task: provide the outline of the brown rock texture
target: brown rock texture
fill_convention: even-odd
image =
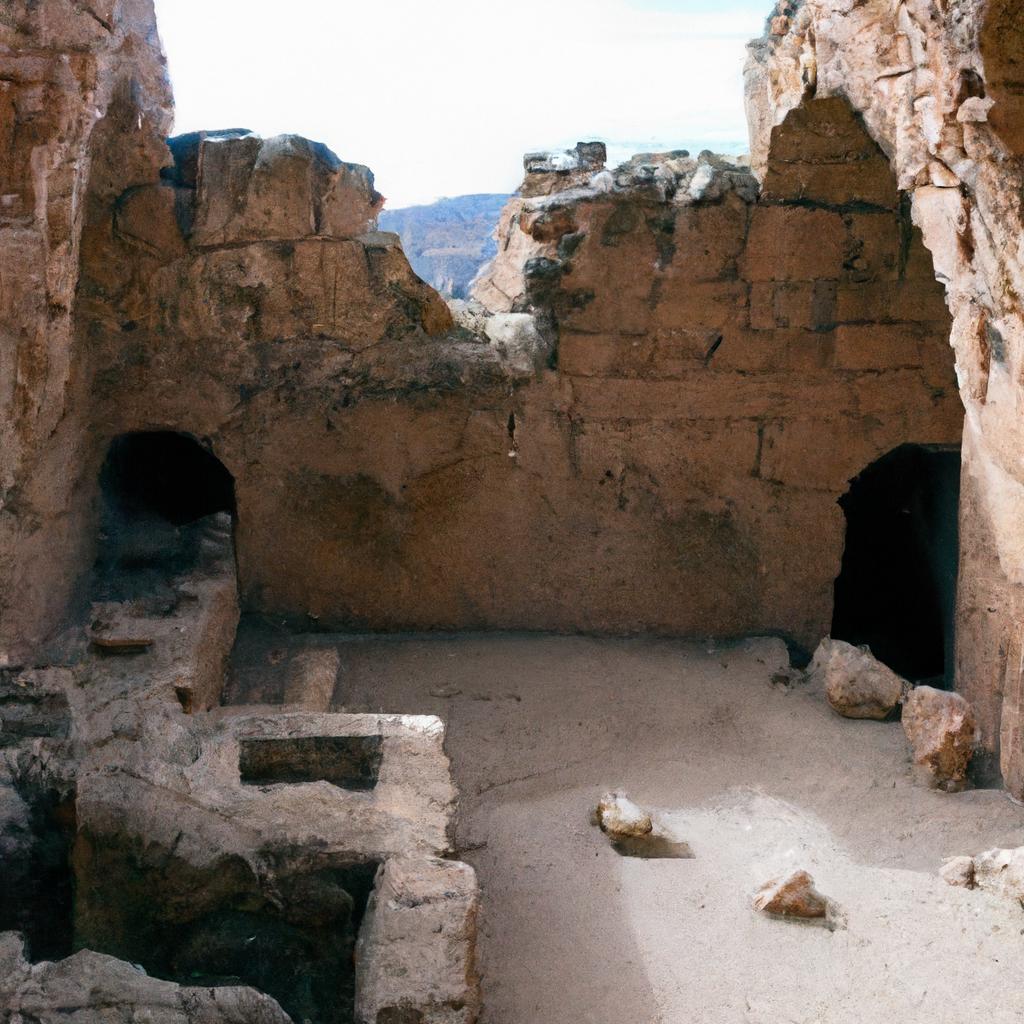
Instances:
[[[48,633],[62,614],[73,591],[75,572],[89,560],[88,503],[69,468],[87,456],[88,389],[74,311],[89,186],[116,167],[118,194],[155,176],[170,118],[170,92],[150,0],[82,4],[12,0],[0,14],[0,265],[4,266],[0,322],[0,574],[0,659],[15,660]],[[130,104],[131,119],[116,136],[103,137],[97,126]]]
[[[941,292],[882,154],[851,110],[836,101],[811,102],[777,130],[772,168],[763,197],[747,168],[679,153],[644,156],[608,171],[600,144],[529,158],[524,194],[504,212],[500,257],[477,291],[489,311],[473,328],[412,274],[395,236],[371,230],[380,201],[368,171],[292,135],[264,141],[246,132],[206,132],[165,143],[168,99],[151,9],[119,6],[133,40],[134,87],[111,55],[98,71],[111,98],[72,157],[80,241],[61,266],[69,288],[57,350],[66,364],[68,414],[39,450],[40,463],[5,506],[0,555],[10,567],[0,630],[15,661],[60,624],[74,585],[93,558],[98,517],[98,471],[111,440],[132,430],[176,430],[201,439],[234,476],[240,595],[243,609],[323,628],[513,628],[697,635],[778,632],[810,648],[828,631],[844,521],[834,501],[867,464],[903,442],[955,444],[962,426]],[[41,13],[10,37],[18,53],[65,45],[46,35]]]
[[[643,628],[687,634],[780,631],[812,648],[827,631],[845,523],[835,502],[861,468],[903,442],[956,443],[962,424],[947,336],[948,316],[918,234],[910,223],[884,156],[847,105],[830,99],[795,110],[775,134],[768,182],[762,195],[748,169],[706,154],[694,159],[682,153],[639,156],[616,170],[573,171],[561,187],[548,170],[528,173],[522,197],[508,204],[499,227],[499,256],[476,283],[476,298],[495,310],[532,310],[557,326],[557,378],[566,399],[573,489],[558,502],[609,540],[628,524],[633,535],[604,550],[629,553],[634,569],[623,581],[636,619],[608,593],[601,618],[588,618],[588,628]],[[529,405],[521,412],[517,466],[532,466],[537,422]],[[591,602],[603,560],[577,563]],[[608,516],[605,493],[611,487],[619,515]],[[558,465],[547,460],[544,479],[553,487]],[[574,545],[563,541],[558,558],[575,558]]]
[[[813,879],[810,874],[803,870],[797,870],[782,878],[774,879],[764,884],[754,897],[753,905],[755,910],[779,916],[812,920],[825,918],[828,913],[828,900],[815,889]]]
[[[892,715],[910,688],[910,684],[872,656],[869,650],[855,647],[842,641],[825,638],[818,647],[808,671],[810,679],[823,685],[829,705],[842,716],[850,718],[883,720]]]
[[[939,5],[928,0],[846,2],[842,0],[809,0],[793,10],[789,26],[752,44],[746,72],[753,166],[769,184],[769,151],[790,114],[813,98],[850,101],[891,164],[947,295],[961,396],[965,407],[957,645],[957,685],[977,710],[986,762],[999,762],[1006,785],[1019,797],[1024,796],[1024,694],[1020,628],[1024,574],[1024,474],[1019,459],[1024,421],[1018,416],[1020,364],[1024,355],[1022,225],[1020,11],[1013,0],[957,0]]]
[[[903,728],[913,749],[914,763],[927,769],[936,787],[950,791],[962,789],[966,783],[968,766],[978,739],[978,728],[971,706],[959,694],[938,690],[928,686],[918,686],[913,689],[905,700],[902,716]]]

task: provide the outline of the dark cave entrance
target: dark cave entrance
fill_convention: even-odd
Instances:
[[[99,476],[103,503],[99,565],[101,575],[142,578],[148,573],[162,575],[194,567],[204,543],[230,534],[236,511],[233,476],[215,455],[190,435],[171,431],[146,431],[122,435],[112,441]]]
[[[841,569],[835,583],[835,598],[831,636],[858,645],[868,645],[877,658],[911,681],[929,680],[940,685],[952,685],[959,538],[958,517],[961,460],[959,448],[904,445],[881,457],[856,477],[840,501],[848,523]]]

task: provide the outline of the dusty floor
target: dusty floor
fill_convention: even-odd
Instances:
[[[297,644],[337,645],[342,659],[334,701],[336,709],[438,713],[448,722],[448,749],[462,795],[458,851],[478,868],[486,905],[480,940],[486,1024],[664,1024],[936,1022],[1018,1024],[1024,1014],[1024,908],[1014,903],[946,886],[935,873],[944,856],[1024,843],[1024,811],[995,790],[949,795],[928,791],[915,782],[899,723],[851,722],[833,715],[819,694],[772,679],[787,664],[781,643],[764,639],[725,646],[665,641],[523,636],[289,638],[242,630],[234,699],[279,700],[280,665]],[[669,812],[696,854],[690,861],[622,858],[589,823],[589,811],[603,790],[614,787]],[[837,930],[763,918],[750,910],[750,896],[760,883],[789,866],[807,868],[846,917]]]

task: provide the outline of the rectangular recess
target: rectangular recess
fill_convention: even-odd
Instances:
[[[242,784],[253,785],[291,784],[325,781],[345,790],[372,790],[377,783],[382,755],[382,737],[378,735],[365,736],[313,736],[240,740],[239,768]]]

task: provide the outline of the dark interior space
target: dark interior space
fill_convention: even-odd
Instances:
[[[183,862],[155,843],[122,843],[87,833],[78,836],[75,860],[81,897],[76,908],[76,945],[140,964],[150,976],[196,987],[251,986],[277,1000],[293,1021],[311,1024],[353,1024],[355,988],[355,945],[379,866],[375,860],[347,861],[313,858],[290,873],[278,862],[272,879],[258,877],[252,865],[233,855],[201,869]]]
[[[836,581],[832,636],[856,645],[868,645],[874,655],[902,676],[916,682],[928,681],[940,686],[952,683],[955,602],[958,561],[958,513],[961,458],[959,450],[906,444],[880,458],[855,478],[840,503],[847,519],[846,541],[840,573]]]
[[[185,434],[167,431],[130,433],[117,438],[111,443],[100,477],[101,488],[107,505],[126,518],[160,519],[174,526],[182,526],[218,512],[234,513],[234,484],[232,476],[218,459],[195,439]]]
[[[70,852],[76,826],[75,797],[52,790],[36,791],[32,785],[23,785],[17,791],[29,814],[16,834],[0,835],[0,931],[18,931],[24,936],[28,955],[32,962],[59,960],[73,953],[73,909],[74,885],[70,862]]]
[[[321,871],[291,879],[286,885],[280,907],[251,898],[232,907],[222,907],[181,930],[156,973],[190,985],[212,986],[249,985],[274,997],[294,1020],[322,1024],[349,1024],[353,1021],[355,989],[354,948],[378,866],[375,862]]]
[[[101,577],[127,573],[142,575],[151,569],[161,574],[194,566],[202,540],[218,522],[211,518],[224,513],[233,519],[235,511],[234,480],[217,457],[190,435],[167,431],[129,433],[113,440],[99,476],[103,505],[98,566]]]
[[[378,781],[383,745],[381,735],[367,736],[322,736],[245,740],[240,741],[239,766],[241,782],[252,785],[291,784],[319,781],[326,781],[340,788],[352,790],[371,790]]]

